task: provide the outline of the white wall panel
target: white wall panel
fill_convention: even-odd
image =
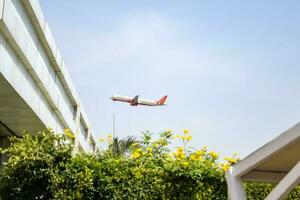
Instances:
[[[53,37],[52,33],[47,22],[45,24],[45,28],[44,33],[46,40],[47,40],[51,50],[53,53],[54,58],[56,58],[57,49],[56,44]]]
[[[45,21],[43,13],[38,0],[25,0],[26,3],[30,4],[30,5],[34,11],[38,21],[40,24],[44,24]]]
[[[3,37],[0,32],[0,39],[1,43],[0,48],[0,61],[1,59],[0,68],[0,73],[4,75],[3,76],[7,77],[6,78],[11,80],[13,75],[12,70],[12,61],[13,60],[9,59],[9,56],[6,51],[6,45],[5,41]]]
[[[6,79],[13,87],[19,95],[20,95],[36,114],[44,124],[51,124],[51,121],[53,121],[51,114],[52,112],[51,108],[47,102],[45,98],[33,79],[28,73],[24,65],[20,62],[19,58],[8,44],[4,45],[1,45],[0,54],[0,58],[4,58],[3,63],[1,59],[0,71]],[[10,77],[6,71],[9,69],[11,72]],[[5,64],[8,63],[9,65]],[[3,37],[2,38],[3,41]]]
[[[78,138],[79,136],[79,141],[81,141],[81,145],[84,150],[88,152],[91,150],[89,145],[88,138],[87,139],[88,134],[82,123],[82,121],[80,121],[79,131]]]
[[[30,75],[29,73],[27,79],[26,83],[25,84],[24,82],[25,88],[24,92],[29,95],[29,98],[32,105],[31,104],[32,109],[36,112],[37,115],[39,115],[40,111],[41,98],[36,98],[39,97],[38,92],[40,90],[38,86],[35,81],[34,81]],[[39,92],[40,94],[42,93],[40,92]]]
[[[8,10],[4,16],[4,21],[8,29],[12,34],[18,45],[26,57],[25,59],[29,62],[31,66],[36,65],[43,68],[43,74],[37,74],[43,85],[47,90],[47,92],[51,98],[54,104],[57,104],[58,100],[58,95],[61,95],[65,102],[62,102],[63,106],[61,107],[65,110],[61,111],[63,116],[66,116],[68,124],[71,128],[73,122],[71,118],[73,114],[72,110],[73,106],[70,106],[70,102],[66,95],[63,96],[64,91],[60,91],[58,87],[57,88],[55,84],[56,80],[56,74],[49,61],[47,56],[41,47],[38,51],[30,34],[25,27],[26,23],[20,23],[22,16],[18,16],[15,8],[12,6],[14,6],[10,1],[4,8]],[[31,56],[37,54],[38,56],[33,57]],[[38,61],[35,60],[38,59]],[[56,93],[59,92],[59,94]]]
[[[55,121],[55,127],[52,128],[54,128],[54,132],[59,133],[63,133],[64,131],[64,127],[60,120],[57,116],[55,112],[53,112],[52,115]]]
[[[9,4],[14,7],[15,12],[18,17],[19,23],[23,25],[22,26],[26,28],[26,33],[30,35],[31,38],[34,43],[35,46],[37,46],[39,42],[39,40],[34,28],[31,23],[31,21],[21,1],[19,0],[10,0],[6,2],[5,3],[5,4]]]
[[[0,19],[2,19],[3,12],[4,0],[0,0]]]
[[[75,111],[74,107],[79,101],[78,95],[74,87],[69,74],[65,66],[61,55],[57,47],[50,29],[42,13],[38,0],[6,0],[4,8],[3,20],[1,20],[2,7],[4,0],[0,0],[0,27],[2,31],[0,34],[0,72],[32,109],[44,124],[49,127],[53,127],[57,131],[62,131],[66,125],[75,133],[76,128],[74,116]],[[91,145],[88,143],[86,129],[89,125],[86,114],[82,108],[79,137],[81,137],[80,142],[85,150],[91,149]],[[3,32],[6,38],[2,37]]]

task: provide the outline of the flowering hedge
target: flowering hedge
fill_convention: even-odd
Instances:
[[[0,199],[113,199],[117,200],[126,199],[211,199],[227,199],[227,189],[223,171],[238,160],[235,155],[231,158],[226,158],[226,162],[222,164],[219,160],[218,154],[213,151],[209,151],[207,147],[196,149],[189,147],[188,144],[192,137],[186,129],[182,135],[173,135],[171,131],[162,132],[155,141],[150,132],[143,133],[142,139],[129,138],[125,140],[119,140],[110,136],[101,139],[105,148],[101,150],[95,155],[84,153],[73,154],[73,146],[74,136],[69,130],[65,131],[66,136],[54,134],[50,129],[34,136],[26,134],[21,138],[11,138],[12,145],[1,152],[9,154],[9,159],[1,170],[0,185]],[[245,186],[250,199],[261,199],[268,187],[255,184]],[[178,140],[180,144],[173,153],[168,145],[174,140]]]

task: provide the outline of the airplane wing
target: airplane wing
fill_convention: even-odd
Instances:
[[[133,106],[137,106],[138,105],[138,101],[139,95],[137,95],[132,99],[131,104]]]
[[[168,96],[167,95],[162,97],[162,98],[156,101],[155,100],[139,99],[139,95],[137,95],[134,97],[123,96],[119,95],[116,95],[111,97],[111,99],[114,101],[126,102],[130,104],[132,106],[144,105],[147,106],[164,106],[166,105],[165,102]]]

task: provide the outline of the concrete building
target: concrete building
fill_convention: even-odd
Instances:
[[[294,126],[251,154],[229,169],[226,173],[226,178],[228,186],[228,192],[231,200],[246,200],[245,192],[242,183],[244,181],[267,182],[278,183],[271,193],[268,195],[267,200],[275,200],[284,199],[292,189],[300,184],[300,122]]]
[[[79,99],[61,55],[54,41],[50,28],[44,17],[38,0],[0,0],[0,137],[0,146],[7,146],[7,136],[12,135],[21,135],[24,128],[33,133],[48,127],[51,128],[56,132],[62,132],[66,128],[70,129],[76,136],[75,144],[81,149],[85,151],[91,152],[96,150],[96,141],[83,107]]]

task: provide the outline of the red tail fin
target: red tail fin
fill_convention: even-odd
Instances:
[[[163,105],[165,102],[168,96],[167,95],[163,97],[159,100],[156,102],[160,105]]]

